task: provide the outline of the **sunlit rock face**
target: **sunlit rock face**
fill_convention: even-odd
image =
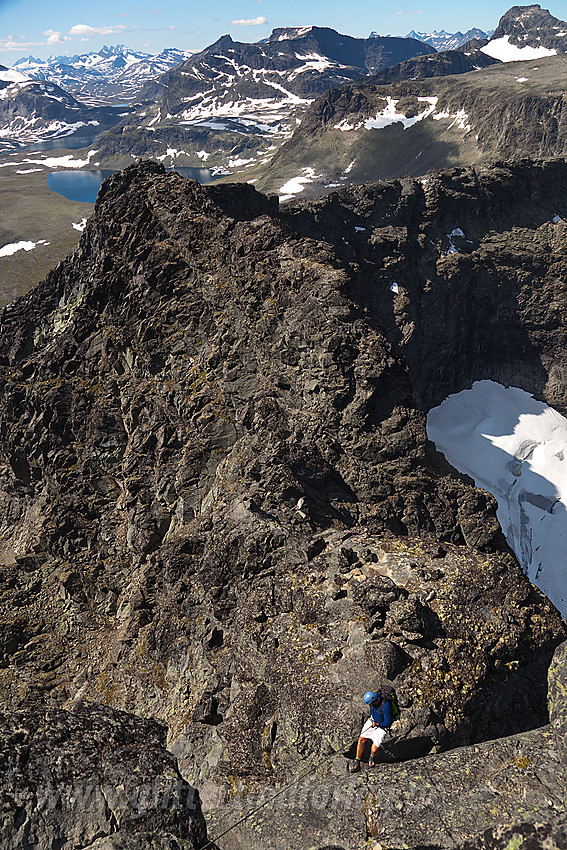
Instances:
[[[453,395],[429,413],[427,427],[429,437],[457,469],[471,476],[477,485],[491,492],[499,500],[498,516],[507,539],[531,581],[544,591],[565,616],[567,612],[567,573],[564,556],[567,540],[567,420],[556,411],[519,388],[506,388],[494,381],[478,381],[472,388]]]

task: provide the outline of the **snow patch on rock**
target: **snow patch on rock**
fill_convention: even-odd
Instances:
[[[491,492],[498,501],[498,518],[508,541],[529,579],[547,595],[565,617],[567,613],[567,565],[565,561],[567,546],[567,420],[557,412],[521,389],[504,386],[489,380],[475,382],[472,388],[450,396],[439,406],[430,411],[427,418],[427,435],[456,469],[471,476],[477,485]]]
[[[405,114],[397,112],[396,106],[400,100],[387,96],[387,105],[372,118],[366,119],[353,124],[346,119],[334,125],[334,129],[338,129],[344,132],[347,131],[360,129],[362,126],[366,129],[381,129],[395,123],[401,123],[405,129],[412,126],[416,123],[425,119],[434,112],[438,99],[437,97],[417,97],[418,101],[429,104],[423,111],[412,117],[407,117]]]
[[[557,54],[557,49],[549,49],[542,46],[534,47],[527,45],[521,48],[509,42],[509,35],[505,35],[500,38],[493,40],[479,50],[489,56],[504,62],[522,61],[536,59]]]
[[[29,241],[20,241],[16,243],[11,243],[0,247],[0,258],[14,255],[16,253],[22,250],[28,252],[34,249],[38,245],[50,245],[46,240],[38,240],[37,242]]]
[[[307,166],[303,171],[302,175],[292,178],[282,185],[279,190],[280,194],[280,202],[288,200],[292,198],[297,194],[305,190],[305,184],[309,183],[321,176],[316,174],[313,168]]]
[[[452,127],[456,126],[466,132],[470,132],[471,126],[468,122],[468,115],[464,109],[460,109],[453,113],[446,110],[434,113],[432,116],[434,120],[452,119],[451,123],[447,129],[451,129]]]

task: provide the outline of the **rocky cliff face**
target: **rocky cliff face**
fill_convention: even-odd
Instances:
[[[526,47],[539,48],[543,47],[561,53],[567,52],[567,41],[566,22],[556,18],[538,4],[511,7],[501,18],[497,28],[491,37],[491,41],[506,38],[509,43],[521,49]]]
[[[390,752],[399,761],[505,735],[534,735],[533,758],[544,744],[533,729],[547,722],[546,673],[554,649],[565,637],[564,624],[549,602],[525,579],[502,539],[492,499],[455,474],[426,441],[424,412],[443,395],[480,377],[509,378],[562,408],[565,404],[559,283],[565,276],[564,229],[567,165],[525,163],[514,167],[450,172],[356,189],[285,209],[247,185],[201,187],[150,162],[133,167],[105,182],[77,252],[54,270],[40,286],[2,312],[0,340],[2,454],[0,500],[2,538],[0,681],[1,703],[12,712],[25,705],[72,706],[78,699],[168,720],[170,744],[185,778],[199,789],[214,826],[244,801],[277,788],[358,736],[363,691],[390,678],[400,695],[402,714]],[[356,842],[373,834],[374,802],[356,827]],[[492,827],[510,809],[486,806],[483,825]]]
[[[449,173],[434,173],[421,180],[408,180],[367,187],[353,187],[325,198],[288,207],[281,213],[300,231],[334,243],[340,256],[354,272],[356,298],[366,307],[409,367],[414,397],[425,410],[482,377],[523,388],[565,412],[567,400],[561,353],[564,342],[562,326],[563,278],[565,271],[565,162],[561,160],[547,164],[526,162],[514,166],[498,165],[485,169],[456,169]]]

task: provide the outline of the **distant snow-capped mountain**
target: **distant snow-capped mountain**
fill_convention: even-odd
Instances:
[[[449,33],[444,30],[436,31],[429,33],[418,32],[414,30],[410,31],[406,37],[415,39],[432,46],[438,51],[454,50],[474,39],[484,40],[489,38],[493,31],[491,30],[485,32],[478,28],[473,28],[464,33],[458,31],[455,33]]]
[[[14,65],[15,69],[34,79],[52,81],[84,102],[93,105],[98,105],[132,101],[144,85],[192,56],[191,52],[172,48],[166,49],[159,54],[151,54],[130,50],[123,45],[104,47],[97,53],[69,56],[52,56],[45,60],[36,59],[32,56],[18,60]]]
[[[33,79],[13,68],[0,67],[0,141],[10,146],[18,146],[65,137],[89,128],[91,133],[101,132],[115,124],[119,117],[119,110],[106,107],[89,107],[51,81]]]

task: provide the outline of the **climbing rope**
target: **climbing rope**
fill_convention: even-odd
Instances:
[[[316,771],[324,762],[338,754],[343,752],[352,746],[359,739],[358,735],[327,755],[320,761],[301,774],[292,782],[282,788],[269,798],[242,817],[213,839],[211,839],[199,850],[206,850],[216,844],[217,841],[245,821],[251,817],[282,794]]]

